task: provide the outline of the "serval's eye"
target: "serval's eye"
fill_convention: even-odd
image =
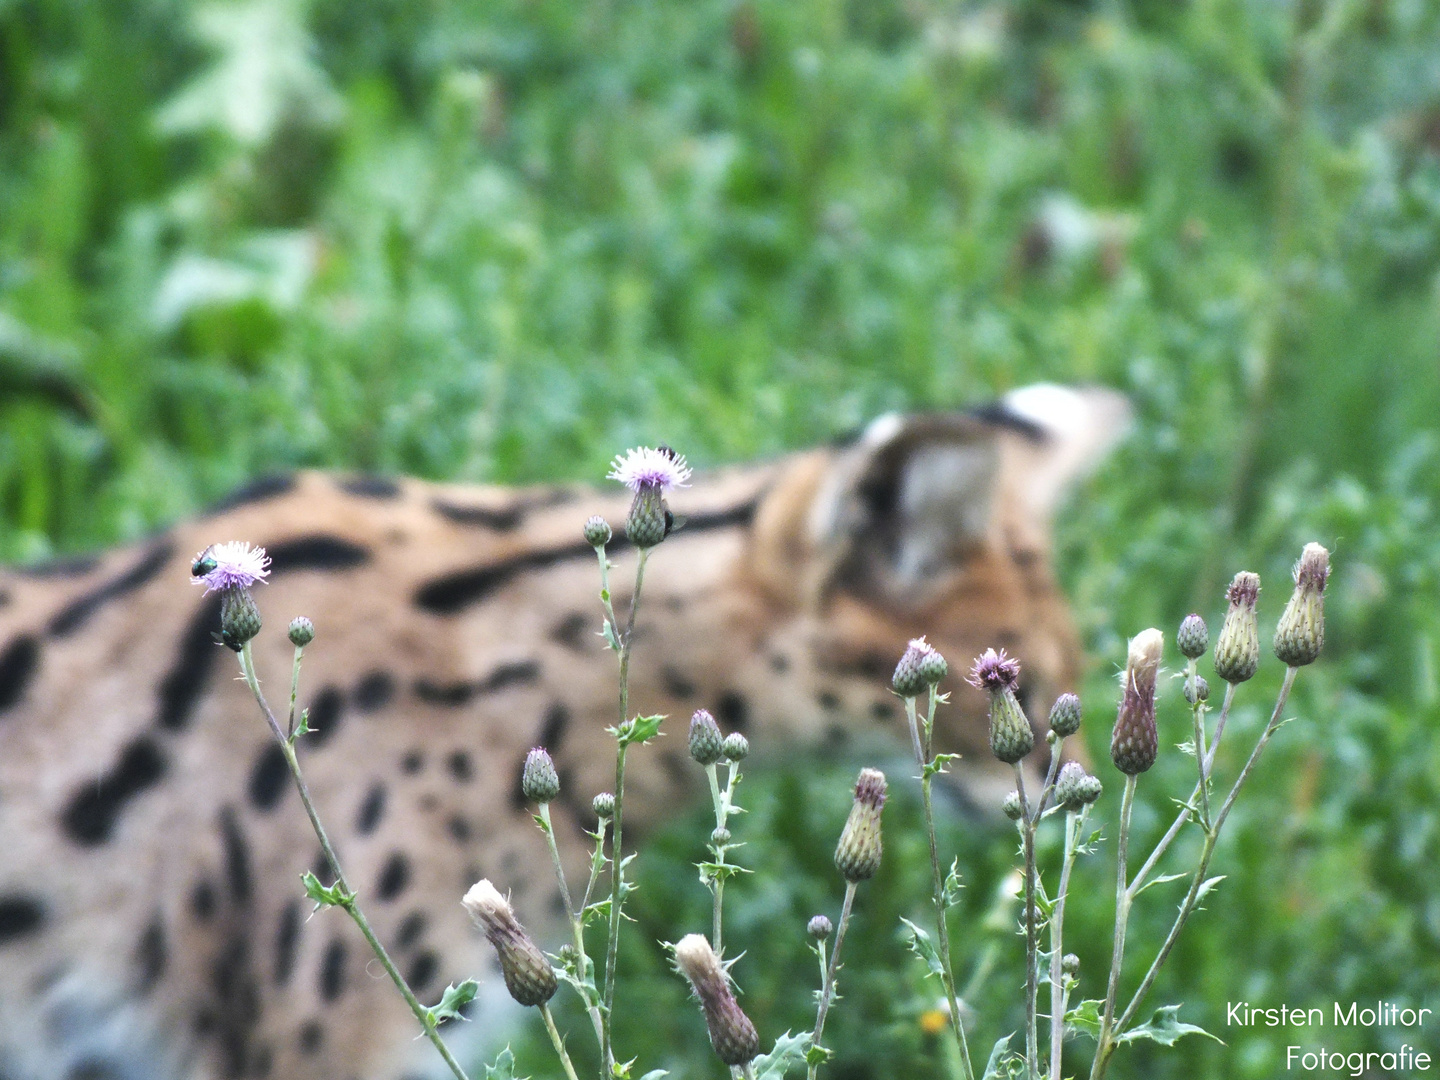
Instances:
[[[193,577],[203,577],[216,569],[218,565],[216,559],[207,552],[199,556],[193,561],[191,571]]]

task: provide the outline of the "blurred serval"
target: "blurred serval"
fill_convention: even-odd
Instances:
[[[314,732],[301,742],[311,788],[373,921],[422,998],[489,964],[457,900],[482,875],[509,886],[523,918],[544,924],[554,880],[517,782],[527,748],[548,746],[564,778],[556,825],[569,856],[579,862],[591,797],[613,781],[614,662],[599,636],[595,557],[579,533],[593,512],[623,522],[629,493],[569,486],[511,489],[305,473],[259,480],[209,513],[126,550],[0,575],[0,1074],[4,1080],[156,1080],[252,1077],[396,1080],[430,1068],[430,1051],[392,987],[367,975],[368,950],[348,920],[329,912],[310,919],[297,877],[320,860],[279,752],[234,669],[233,654],[213,644],[219,605],[187,585],[193,553],[221,540],[263,543],[273,558],[271,583],[255,591],[268,628],[254,644],[261,675],[288,676],[290,648],[282,629],[294,614],[310,615],[319,631],[303,676]],[[974,412],[881,417],[853,441],[703,476],[670,500],[686,522],[651,559],[632,676],[632,705],[683,719],[701,705],[763,749],[904,722],[886,681],[908,638],[923,633],[957,664],[996,644],[1022,659],[1033,716],[1076,680],[1081,657],[1049,560],[1049,520],[1064,492],[1105,454],[1128,421],[1125,401],[1107,390],[1032,386]],[[632,823],[658,819],[695,775],[680,737],[633,755],[626,801]],[[953,680],[956,706],[942,711],[938,746],[968,754],[972,790],[987,756],[981,695]],[[613,581],[622,604],[632,556],[617,535]]]

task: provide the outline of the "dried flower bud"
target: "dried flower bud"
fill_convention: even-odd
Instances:
[[[893,690],[902,697],[915,698],[923,691],[937,684],[947,674],[948,666],[942,655],[928,643],[923,636],[910,641],[895,670],[892,680]]]
[[[1329,551],[1317,543],[1306,544],[1294,571],[1295,588],[1277,625],[1273,645],[1276,656],[1291,668],[1308,665],[1317,658],[1324,645],[1324,596],[1329,574]]]
[[[1116,767],[1128,775],[1136,775],[1147,770],[1154,764],[1158,751],[1158,736],[1155,718],[1155,699],[1157,675],[1163,652],[1163,634],[1156,628],[1144,630],[1130,642],[1127,664],[1123,676],[1122,696],[1112,737],[1111,755]]]
[[[1065,737],[1078,733],[1081,725],[1081,702],[1078,696],[1072,693],[1066,693],[1059,696],[1054,703],[1049,715],[1049,726],[1058,736]]]
[[[1202,676],[1196,674],[1193,684],[1187,680],[1184,692],[1187,703],[1192,705],[1208,700],[1209,694],[1209,688],[1208,681]]]
[[[298,648],[303,648],[313,641],[315,634],[315,629],[312,621],[304,616],[294,618],[289,626],[288,637],[292,644]]]
[[[238,653],[244,645],[258,635],[262,625],[259,611],[248,589],[241,587],[224,589],[221,594],[221,643]]]
[[[613,793],[603,792],[594,797],[591,808],[598,818],[603,820],[613,817],[615,808],[615,799]]]
[[[1002,810],[1006,817],[1013,821],[1018,821],[1024,816],[1024,810],[1018,792],[1013,790],[1006,794],[1002,803]]]
[[[712,845],[718,847],[728,845],[732,839],[732,835],[729,830],[723,827],[718,827],[713,830],[710,838]]]
[[[497,951],[505,984],[512,997],[521,1004],[527,1006],[544,1004],[556,993],[558,982],[552,966],[518,921],[507,899],[498,892],[488,879],[482,879],[470,888],[461,902],[471,917]]]
[[[1184,617],[1177,633],[1177,646],[1182,655],[1189,659],[1195,659],[1203,655],[1208,650],[1208,628],[1203,618],[1199,614],[1193,613]]]
[[[1079,973],[1080,965],[1080,959],[1077,954],[1069,953],[1062,956],[1061,967],[1064,974],[1073,976]]]
[[[817,941],[824,941],[830,936],[833,930],[833,926],[830,919],[823,915],[816,915],[807,923],[807,932],[811,938]]]
[[[704,709],[699,709],[692,716],[689,732],[689,750],[693,759],[702,766],[709,766],[719,761],[724,755],[724,741],[717,724],[711,713]]]
[[[736,732],[725,737],[722,746],[724,757],[731,762],[739,762],[749,755],[749,742],[742,734]]]
[[[1256,607],[1260,585],[1259,575],[1243,571],[1236,574],[1226,593],[1229,606],[1215,648],[1213,664],[1216,674],[1226,682],[1238,684],[1248,680],[1255,674],[1259,660],[1259,644]]]
[[[593,547],[602,547],[611,541],[613,534],[610,525],[603,517],[596,515],[587,519],[583,528],[583,534],[586,541]]]
[[[1056,803],[1064,807],[1067,811],[1076,812],[1097,800],[1102,792],[1101,782],[1096,778],[1088,774],[1082,766],[1076,762],[1067,762],[1061,769],[1055,784],[1054,795]]]
[[[1014,693],[1019,685],[1020,665],[1016,660],[992,648],[977,658],[966,681],[972,685],[985,690],[990,696],[990,746],[996,757],[1009,765],[1021,761],[1034,747],[1034,733]]]
[[[558,775],[551,757],[545,749],[537,747],[530,750],[526,757],[522,772],[522,793],[528,801],[543,804],[553,801],[559,794],[560,786]]]
[[[884,774],[878,770],[867,768],[861,770],[856,783],[854,801],[835,853],[835,865],[847,881],[858,882],[872,877],[879,868],[882,854],[881,816],[886,797],[887,784]]]
[[[713,1049],[727,1066],[741,1066],[751,1061],[759,1053],[759,1038],[754,1026],[738,1004],[731,989],[728,976],[715,955],[708,940],[701,934],[689,934],[676,944],[674,951],[677,968],[688,980],[701,1004]]]

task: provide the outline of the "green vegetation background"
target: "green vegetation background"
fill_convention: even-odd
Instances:
[[[833,436],[887,409],[957,407],[1037,379],[1104,382],[1132,395],[1139,428],[1061,522],[1060,564],[1096,663],[1085,691],[1092,746],[1103,749],[1125,636],[1196,609],[1216,619],[1230,571],[1263,573],[1262,616],[1274,623],[1301,543],[1318,537],[1336,552],[1328,654],[1301,677],[1292,712],[1216,860],[1227,879],[1188,932],[1155,994],[1228,1041],[1121,1055],[1121,1076],[1272,1078],[1289,1042],[1376,1049],[1417,1041],[1413,1032],[1225,1030],[1225,1001],[1302,1005],[1381,998],[1435,1007],[1440,986],[1440,503],[1440,12],[1425,0],[485,0],[0,0],[0,558],[24,562],[142,536],[262,472],[307,464],[510,482],[597,476],[618,447],[665,439],[701,465],[773,454]],[[839,902],[829,858],[854,762],[840,752],[806,771],[757,770],[743,856],[762,871],[730,889],[736,971],[765,1038],[809,1024],[812,967],[799,938],[806,917]],[[863,891],[833,1032],[836,1078],[945,1076],[945,1055],[918,1019],[937,996],[897,940],[897,916],[923,911],[925,864],[903,793],[890,812],[886,876]],[[641,941],[705,923],[705,900],[688,867],[704,829],[699,816],[645,857],[621,1048],[690,1076],[721,1075],[676,979]],[[1017,1026],[1016,941],[1005,916],[985,921],[1011,852],[1004,831],[953,814],[948,843],[967,857],[969,887],[955,926],[962,972],[992,951],[1000,965],[974,996],[978,1047]],[[1082,871],[1071,935],[1098,996],[1112,904],[1108,847]],[[1185,783],[1188,760],[1174,752],[1141,787],[1138,830],[1150,836]],[[1256,728],[1280,674],[1273,662],[1242,696],[1232,754]],[[1153,948],[1177,898],[1159,887],[1143,897],[1134,952]],[[1170,743],[1183,739],[1182,704],[1176,691],[1161,705]],[[554,1067],[530,1044],[524,1062],[538,1076]]]

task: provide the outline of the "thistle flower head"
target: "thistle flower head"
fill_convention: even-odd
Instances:
[[[610,525],[603,517],[596,515],[587,519],[583,527],[583,534],[586,541],[593,547],[602,547],[610,542],[613,534]]]
[[[592,802],[592,810],[600,820],[604,820],[613,817],[615,808],[615,802],[614,795],[609,792],[601,792],[595,796]]]
[[[1208,629],[1204,620],[1199,614],[1193,613],[1183,619],[1177,634],[1177,648],[1187,659],[1195,659],[1203,655],[1208,649]]]
[[[1051,730],[1061,737],[1067,737],[1078,732],[1081,725],[1081,702],[1079,697],[1073,693],[1064,693],[1055,700],[1049,715],[1049,723]]]
[[[1056,781],[1054,792],[1055,801],[1068,811],[1075,812],[1097,800],[1102,792],[1101,782],[1096,778],[1088,774],[1078,762],[1067,762],[1061,769]]]
[[[812,917],[807,924],[807,931],[810,937],[818,941],[822,941],[828,938],[834,929],[830,919],[823,914]]]
[[[254,547],[245,541],[233,541],[210,546],[198,554],[192,564],[192,582],[206,586],[206,592],[247,588],[269,576],[270,560],[263,547]]]
[[[1318,656],[1324,644],[1324,594],[1329,574],[1329,551],[1317,543],[1306,544],[1294,571],[1295,588],[1277,625],[1274,640],[1274,649],[1278,658],[1289,666],[1296,667],[1312,663]]]
[[[552,966],[521,925],[508,901],[487,878],[473,884],[462,900],[462,904],[496,950],[507,989],[516,1001],[525,1006],[544,1004],[553,996],[558,987],[558,981]]]
[[[887,783],[884,774],[878,770],[865,768],[859,774],[855,788],[854,801],[835,853],[835,865],[847,881],[856,882],[872,877],[879,868],[882,856],[881,816],[887,793]]]
[[[947,674],[948,666],[943,656],[921,636],[910,641],[895,670],[892,680],[892,686],[896,693],[904,697],[916,697],[922,691],[937,684]]]
[[[1123,679],[1122,696],[1112,737],[1111,756],[1118,769],[1130,776],[1147,771],[1154,763],[1158,752],[1158,735],[1155,720],[1155,694],[1159,665],[1163,654],[1164,636],[1158,629],[1149,628],[1131,640]]]
[[[541,804],[549,803],[559,795],[560,788],[559,778],[552,759],[544,748],[536,747],[528,752],[522,769],[522,792],[527,800]]]
[[[312,621],[304,616],[299,616],[292,620],[288,629],[289,640],[298,648],[303,648],[313,641],[315,634],[315,629]]]
[[[1226,682],[1237,684],[1249,680],[1258,668],[1259,656],[1259,644],[1256,607],[1260,585],[1259,575],[1243,571],[1236,574],[1226,593],[1229,606],[1215,648],[1213,663],[1215,672]]]
[[[637,494],[646,489],[666,492],[674,488],[686,486],[692,472],[684,457],[667,447],[655,448],[641,447],[632,449],[614,459],[608,478],[621,482]]]
[[[1024,808],[1021,803],[1018,791],[1010,790],[1005,796],[1002,802],[1002,811],[1009,820],[1018,821],[1024,816]]]
[[[733,763],[741,761],[748,756],[750,748],[747,738],[738,732],[734,732],[724,738],[722,746],[723,753],[726,759]]]
[[[701,934],[689,934],[673,947],[677,970],[688,980],[702,1007],[713,1048],[726,1065],[741,1066],[751,1061],[759,1052],[758,1033],[735,999],[728,976],[707,939]]]
[[[703,708],[696,711],[692,716],[689,732],[689,751],[693,760],[704,767],[717,763],[724,755],[724,740],[712,714]]]
[[[1019,686],[1020,665],[1017,659],[1009,657],[1003,649],[997,650],[990,648],[976,659],[966,680],[971,685],[985,690],[993,694],[1007,690],[1014,692]]]
[[[220,642],[237,653],[241,651],[245,644],[257,636],[262,626],[261,616],[250,592],[246,587],[225,588],[221,592],[220,617],[221,630],[219,638]]]

